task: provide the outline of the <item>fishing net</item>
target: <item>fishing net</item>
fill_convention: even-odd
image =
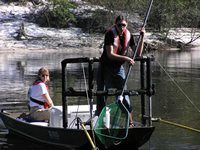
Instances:
[[[116,102],[109,105],[105,106],[100,115],[98,119],[94,128],[96,134],[99,139],[104,145],[107,148],[114,144],[117,140],[118,141],[125,139],[127,137],[129,125],[129,113],[128,111],[122,103],[120,103]]]

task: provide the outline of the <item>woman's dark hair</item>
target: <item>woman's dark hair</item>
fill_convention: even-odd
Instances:
[[[126,21],[127,23],[127,18],[125,16],[121,15],[120,15],[116,18],[115,23],[116,25],[118,21]]]

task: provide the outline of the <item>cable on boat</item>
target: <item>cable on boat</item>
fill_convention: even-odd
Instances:
[[[86,80],[85,71],[83,63],[81,63],[83,71],[83,74],[85,86],[86,95],[88,103],[88,106],[90,104],[89,101],[88,91],[87,86]]]
[[[86,93],[88,104],[89,105],[90,105],[89,98],[87,85],[86,80],[85,72],[83,63],[81,63],[82,65],[83,72],[85,87]],[[93,125],[92,118],[92,116],[90,116],[91,120],[91,124],[92,130],[93,140],[96,148],[97,148],[96,145],[95,137]]]
[[[73,118],[75,119],[69,124],[69,128],[72,128],[76,123],[77,118]],[[77,115],[76,114],[76,116],[77,116]]]
[[[78,119],[82,127],[88,138],[88,139],[90,142],[93,149],[93,150],[97,150],[98,148],[97,149],[93,142],[88,132],[87,131],[87,130],[84,125],[80,118],[78,116],[77,120]]]
[[[196,107],[198,106],[195,106],[191,99],[190,99],[180,87],[175,81],[169,74],[162,66],[155,57],[155,60],[161,68],[167,75],[177,87],[182,93],[189,101],[195,108],[200,114],[200,110]]]

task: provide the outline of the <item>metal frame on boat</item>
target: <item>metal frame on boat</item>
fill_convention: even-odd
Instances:
[[[109,96],[120,95],[121,91],[113,90],[115,91],[96,91],[94,88],[94,64],[99,62],[99,58],[90,58],[87,57],[83,58],[76,58],[66,59],[61,62],[62,66],[62,122],[62,126],[57,127],[45,126],[36,125],[25,122],[12,117],[1,110],[0,116],[10,133],[19,134],[27,138],[34,140],[38,142],[59,146],[66,147],[70,149],[92,149],[91,145],[83,129],[76,125],[77,129],[69,127],[70,119],[69,112],[70,106],[67,105],[68,101],[68,97],[79,97],[81,96],[90,98],[89,99],[90,106],[87,112],[89,116],[93,116],[93,100],[95,96],[100,95],[105,95]],[[142,116],[141,123],[137,123],[135,127],[128,129],[128,134],[127,138],[121,141],[116,141],[109,149],[119,150],[123,148],[124,149],[136,149],[141,146],[149,140],[155,128],[152,125],[151,119],[152,115],[151,100],[151,96],[154,95],[154,86],[152,83],[152,73],[151,62],[155,60],[153,56],[143,56],[135,59],[135,61],[140,61],[141,84],[141,88],[138,90],[125,90],[124,94],[132,96],[137,95],[141,95],[141,114]],[[72,88],[67,87],[66,66],[72,63],[84,63],[88,64],[88,77],[87,81],[88,91],[79,91]],[[90,136],[94,138],[96,146],[101,150],[106,149],[97,137],[93,137],[93,129],[91,125],[87,130]],[[148,96],[148,110],[148,114],[146,114],[146,99]],[[77,118],[76,124],[79,123]],[[125,130],[124,128],[120,130]]]

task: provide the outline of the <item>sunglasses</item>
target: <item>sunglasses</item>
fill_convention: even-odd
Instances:
[[[43,74],[42,77],[49,76],[44,74]]]
[[[117,24],[118,27],[123,27],[121,26],[125,27],[127,25],[125,24]]]

